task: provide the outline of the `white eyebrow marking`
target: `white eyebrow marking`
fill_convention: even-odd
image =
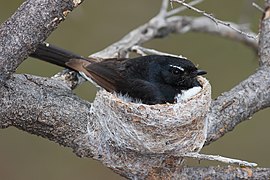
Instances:
[[[170,65],[170,67],[176,68],[182,71],[184,71],[184,68],[180,67],[182,66]]]

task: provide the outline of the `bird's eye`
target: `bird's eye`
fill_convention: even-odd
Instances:
[[[180,70],[176,68],[173,68],[172,71],[173,74],[176,75],[180,74]]]
[[[181,66],[171,65],[170,66],[170,72],[175,75],[178,75],[184,72],[184,70]]]

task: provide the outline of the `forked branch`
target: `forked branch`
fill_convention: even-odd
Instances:
[[[5,128],[13,126],[33,134],[40,135],[64,146],[71,147],[78,156],[90,157],[101,161],[118,173],[128,178],[185,177],[191,173],[195,178],[204,176],[211,177],[215,172],[227,177],[255,178],[259,179],[269,177],[270,169],[256,169],[227,167],[205,168],[181,168],[182,159],[171,155],[150,154],[144,155],[133,151],[121,152],[108,143],[106,148],[100,148],[100,142],[94,134],[98,132],[97,128],[93,130],[93,135],[87,132],[87,128],[92,127],[90,123],[95,112],[90,111],[92,104],[80,99],[73,94],[65,82],[52,78],[42,78],[29,75],[12,75],[15,69],[34,48],[37,44],[43,42],[62,19],[64,15],[75,7],[74,1],[65,1],[55,0],[51,1],[41,0],[28,0],[22,6],[7,22],[1,25],[0,34],[0,48],[5,47],[5,51],[0,51],[0,57],[1,79],[3,84],[0,88],[0,107],[0,127]],[[270,106],[270,97],[269,93],[270,85],[269,60],[270,55],[269,44],[270,34],[269,5],[267,5],[261,25],[259,49],[260,55],[260,67],[255,73],[239,84],[213,101],[208,116],[209,123],[207,144],[213,142],[258,111]],[[128,55],[131,50],[146,51],[139,46],[152,39],[166,36],[171,33],[185,33],[191,31],[207,32],[228,38],[232,37],[238,41],[243,42],[257,49],[257,41],[229,28],[224,28],[222,24],[218,29],[216,23],[209,19],[213,23],[207,23],[207,18],[198,18],[175,16],[182,9],[167,11],[169,1],[164,0],[160,13],[149,22],[132,31],[120,40],[103,50],[91,56],[103,58],[123,57]],[[38,19],[21,15],[29,13],[29,5],[35,9],[34,13],[44,14]],[[7,38],[12,32],[16,40]],[[47,4],[41,8],[40,3]],[[137,166],[130,166],[129,162],[134,164]],[[198,3],[203,1],[192,1]],[[47,26],[40,26],[46,24]]]

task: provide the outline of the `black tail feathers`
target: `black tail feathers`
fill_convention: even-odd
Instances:
[[[32,57],[57,65],[67,68],[71,68],[67,66],[66,67],[66,63],[70,61],[72,59],[87,59],[82,56],[75,54],[74,53],[61,48],[55,46],[45,42],[43,43],[38,45],[38,46],[35,52],[29,55]]]

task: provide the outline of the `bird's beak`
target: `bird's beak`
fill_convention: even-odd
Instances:
[[[207,74],[207,72],[203,70],[196,70],[195,73],[197,75],[203,75]]]
[[[200,75],[204,75],[208,73],[207,72],[203,70],[195,70],[197,71],[193,71],[190,75],[190,77],[194,78]]]

